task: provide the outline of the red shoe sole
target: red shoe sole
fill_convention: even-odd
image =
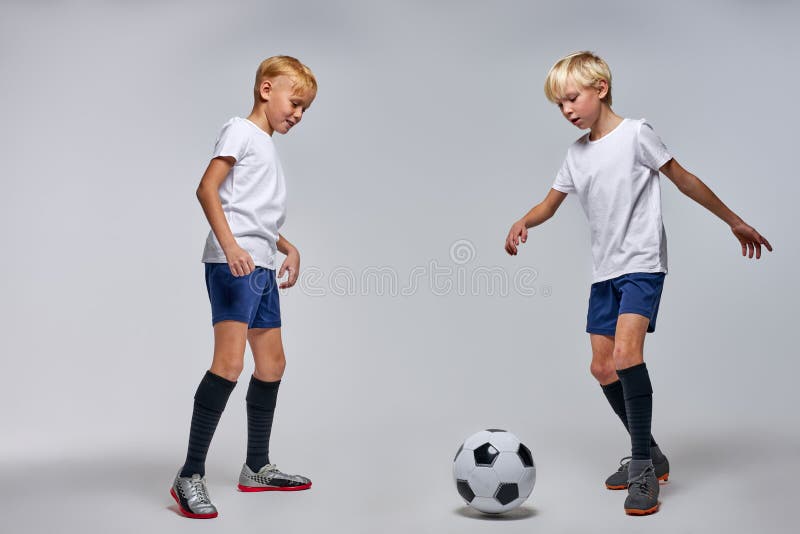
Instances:
[[[304,485],[292,487],[255,487],[245,486],[241,484],[238,485],[238,489],[243,492],[252,492],[275,491],[299,491],[308,489],[312,486],[312,482]]]
[[[623,485],[611,486],[606,484],[606,488],[610,490],[622,490],[627,489],[627,485]],[[667,482],[669,477],[669,473],[666,473],[657,479],[661,482]]]
[[[197,519],[209,519],[218,517],[218,511],[211,514],[195,514],[188,511],[183,508],[181,504],[179,499],[174,491],[174,487],[170,489],[170,494],[176,502],[182,515],[190,518]]]

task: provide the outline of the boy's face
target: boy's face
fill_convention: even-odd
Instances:
[[[601,80],[599,88],[577,85],[573,81],[569,81],[565,87],[564,97],[557,104],[565,118],[580,129],[584,129],[591,128],[599,118],[602,106],[602,98],[607,94],[607,86],[606,82]]]
[[[267,101],[264,109],[269,128],[284,135],[302,119],[303,114],[308,110],[316,95],[314,91],[295,92],[293,80],[284,75],[262,82],[261,89],[262,98]]]

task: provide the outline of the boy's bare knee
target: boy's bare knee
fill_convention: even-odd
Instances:
[[[619,345],[614,347],[613,358],[616,369],[624,369],[639,364],[643,362],[643,357],[642,353],[634,348],[618,344]]]
[[[286,371],[286,358],[282,353],[279,357],[269,360],[269,366],[273,373],[278,375],[283,376],[284,371]]]
[[[590,371],[593,377],[602,385],[604,385],[613,382],[616,378],[616,370],[612,360],[607,361],[593,361],[590,366]]]
[[[243,362],[240,358],[236,359],[230,358],[215,358],[215,359],[212,365],[211,372],[228,380],[233,381],[237,381],[243,370]]]
[[[282,379],[285,369],[286,364],[285,359],[280,361],[276,360],[265,362],[266,361],[257,362],[255,372],[254,374],[256,378],[263,381],[272,382]]]
[[[286,362],[285,357],[278,362],[277,361],[274,368],[274,372],[276,376],[277,376],[279,380],[284,374],[286,366]]]

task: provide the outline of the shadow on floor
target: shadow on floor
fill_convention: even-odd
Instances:
[[[168,499],[173,506],[169,506],[177,513],[177,507],[169,494],[169,489],[177,466],[166,462],[157,462],[132,456],[113,456],[93,459],[85,458],[69,458],[46,463],[42,462],[0,466],[0,471],[4,483],[0,487],[0,502],[12,502],[41,496],[42,486],[46,484],[48,495],[64,494],[73,497],[84,495],[88,497],[110,493],[120,496],[126,496],[137,501],[147,501],[164,506]]]
[[[511,521],[528,519],[537,515],[538,513],[534,508],[523,505],[513,510],[502,514],[485,514],[467,506],[460,507],[454,510],[455,514],[473,519],[492,521]]]

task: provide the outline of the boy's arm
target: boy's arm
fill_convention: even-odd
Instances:
[[[299,252],[295,246],[286,239],[283,235],[279,234],[279,238],[276,244],[277,250],[287,256],[286,257],[280,268],[277,276],[280,278],[288,271],[289,275],[286,281],[280,284],[281,289],[292,287],[296,282],[299,274],[300,260]]]
[[[769,242],[731,210],[698,178],[686,170],[673,158],[663,165],[659,170],[673,182],[683,194],[694,200],[716,215],[730,226],[731,230],[742,246],[742,255],[752,258],[755,252],[756,259],[761,258],[761,247],[762,243],[769,251],[773,250]]]
[[[211,160],[199,184],[196,194],[212,230],[224,252],[232,274],[237,277],[249,274],[255,269],[253,260],[248,252],[240,248],[233,235],[223,211],[219,195],[219,187],[223,183],[235,161],[233,157],[221,156]]]
[[[511,255],[516,255],[518,246],[520,242],[525,243],[527,239],[527,229],[537,226],[543,223],[553,216],[563,201],[567,196],[567,194],[551,188],[544,200],[535,206],[518,221],[513,224],[508,234],[505,245],[505,250]]]

